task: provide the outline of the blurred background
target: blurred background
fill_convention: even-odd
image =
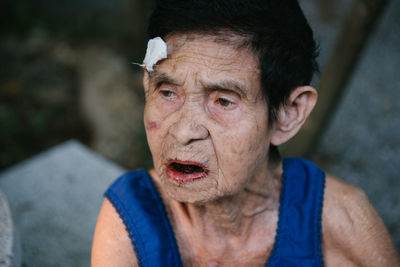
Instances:
[[[107,157],[127,167],[149,166],[149,154],[142,151],[147,151],[141,119],[143,104],[140,67],[131,64],[131,62],[142,62],[147,42],[145,34],[146,22],[152,1],[135,1],[127,0],[105,1],[78,0],[74,1],[59,1],[5,0],[0,3],[0,27],[1,31],[0,42],[0,100],[0,168],[3,169],[56,144],[74,137]],[[141,158],[131,157],[140,150]]]
[[[132,0],[57,0],[1,0],[0,5],[0,172],[49,148],[71,139],[76,139],[110,160],[127,169],[134,169],[140,167],[150,168],[152,163],[147,147],[142,120],[144,97],[141,81],[141,69],[131,62],[142,62],[147,44],[146,22],[154,1]],[[305,130],[305,141],[296,141],[301,144],[307,144],[306,148],[290,144],[281,148],[284,154],[306,155],[327,171],[363,188],[384,220],[399,249],[400,245],[400,183],[399,179],[400,153],[400,34],[400,1],[318,0],[299,0],[313,29],[320,48],[321,75],[315,79],[314,84],[320,91],[323,106],[331,107],[323,112],[324,118],[312,118]],[[307,134],[307,129],[315,129],[313,134]],[[328,91],[336,92],[329,96]]]

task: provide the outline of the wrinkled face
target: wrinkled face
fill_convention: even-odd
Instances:
[[[156,65],[153,72],[145,75],[144,84],[146,92],[146,101],[144,120],[148,141],[153,158],[155,170],[161,181],[163,188],[169,196],[179,201],[193,203],[203,203],[239,193],[253,177],[265,175],[268,161],[269,137],[267,105],[260,91],[260,74],[256,57],[247,49],[237,49],[230,45],[215,41],[215,37],[200,35],[176,35],[166,39],[170,50],[167,58]]]

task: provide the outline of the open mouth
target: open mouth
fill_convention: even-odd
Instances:
[[[205,166],[199,163],[186,161],[173,160],[168,164],[167,173],[168,176],[179,184],[181,184],[203,178],[207,175],[207,170]]]

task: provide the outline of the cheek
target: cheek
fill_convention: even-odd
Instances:
[[[213,118],[217,121],[225,125],[229,125],[241,120],[243,116],[243,111],[241,106],[237,107],[236,109],[227,111],[228,110],[223,110],[222,108],[217,106],[212,102],[208,102],[206,106],[207,113]]]
[[[144,113],[144,124],[146,132],[147,141],[154,160],[156,159],[160,149],[161,141],[160,134],[161,134],[160,130],[162,126],[163,117],[160,117],[160,116],[159,112],[155,109],[147,105],[146,106]]]
[[[241,125],[234,129],[232,134],[225,134],[218,140],[219,144],[217,154],[219,166],[225,174],[229,173],[229,176],[246,176],[252,170],[263,155],[265,155],[265,151],[268,150],[268,137],[265,128],[257,127],[257,125],[252,124],[250,125]],[[237,130],[242,128],[242,131]]]
[[[148,99],[145,107],[144,114],[144,120],[145,128],[148,133],[162,129],[163,123],[167,118],[171,114],[178,110],[182,106],[182,101],[181,97],[179,97],[173,101],[168,101],[162,98],[159,94],[153,93]]]
[[[145,121],[145,125],[146,131],[150,132],[154,130],[156,130],[160,127],[160,123],[156,121],[152,121],[148,122]]]
[[[249,160],[248,157],[250,156],[248,143],[248,139],[244,139],[233,136],[228,136],[222,140],[221,153],[225,159],[220,161],[224,162],[225,168],[231,168],[235,169],[235,165],[236,166],[240,165]]]
[[[148,134],[154,132],[160,129],[162,125],[162,121],[164,120],[167,115],[156,103],[147,103],[144,112],[144,123],[147,135]]]

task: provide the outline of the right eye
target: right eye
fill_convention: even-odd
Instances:
[[[175,92],[169,89],[168,89],[162,88],[164,89],[160,89],[160,93],[164,98],[169,99],[176,97],[176,96]]]

